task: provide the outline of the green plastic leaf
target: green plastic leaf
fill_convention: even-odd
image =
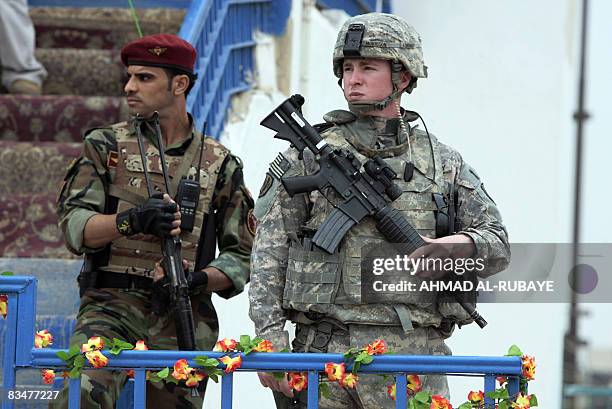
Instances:
[[[219,381],[218,376],[215,374],[210,374],[208,375],[211,380],[216,383],[220,382]]]
[[[70,358],[69,354],[67,352],[63,351],[59,351],[55,353],[61,360],[67,362]]]
[[[319,383],[319,392],[321,396],[325,398],[329,398],[331,396],[331,392],[329,386],[326,382],[323,382]]]
[[[419,392],[415,395],[414,400],[421,403],[430,403],[431,398],[431,394],[430,392],[422,391],[420,392]]]
[[[507,402],[507,401],[503,401],[499,403],[497,407],[499,409],[510,409],[510,403]]]
[[[498,389],[494,390],[496,391],[491,391],[486,393],[486,396],[492,399],[507,399],[509,398],[509,394],[507,389],[505,388],[502,388]]]
[[[531,407],[535,407],[538,406],[538,402],[537,398],[535,394],[532,394],[530,397],[530,405]]]
[[[170,377],[165,378],[166,383],[172,383],[178,385],[179,381],[173,377],[172,376],[168,376]]]
[[[472,404],[470,402],[466,402],[462,404],[456,409],[472,409]]]
[[[249,347],[251,343],[251,339],[249,335],[241,335],[240,338],[240,342],[239,340],[240,345],[244,348]]]
[[[362,364],[370,364],[373,360],[375,358],[371,357],[373,356],[367,355],[363,357],[361,361]]]
[[[68,351],[68,359],[71,359],[81,354],[80,350],[78,346],[74,345],[75,346],[70,347]]]
[[[0,274],[2,276],[14,276],[14,273],[10,271],[5,271],[1,273]]]
[[[278,352],[282,353],[290,353],[291,351],[287,348],[284,348]]]
[[[76,368],[81,368],[83,367],[85,363],[85,358],[81,355],[79,355],[74,358],[73,365]]]
[[[162,379],[166,379],[168,377],[169,373],[169,368],[167,367],[161,370],[154,374],[157,376]]]
[[[80,367],[78,368],[74,367],[76,368],[72,368],[72,369],[69,373],[69,377],[72,379],[76,379],[80,377],[81,372],[81,368]]]
[[[508,356],[522,356],[523,354],[519,347],[518,346],[513,344],[509,349],[507,354],[505,355]]]
[[[286,373],[282,372],[273,372],[272,374],[275,379],[278,380],[282,380],[286,378]]]

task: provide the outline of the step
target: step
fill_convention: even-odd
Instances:
[[[48,72],[48,76],[43,85],[43,94],[76,95],[82,95],[93,96],[97,95],[114,96],[123,96],[123,81],[125,69],[120,60],[120,54],[118,50],[59,48],[38,48],[36,52],[36,57],[44,66]]]
[[[1,94],[0,99],[0,140],[20,141],[24,142],[31,141],[80,142],[85,131],[92,128],[119,122],[128,119],[128,112],[126,100],[122,97],[55,95],[32,96]]]
[[[129,8],[80,8],[58,7],[32,7],[29,11],[36,28],[37,38],[37,48],[62,48],[119,49],[128,42],[139,37]],[[137,9],[136,13],[139,19],[141,28],[144,35],[159,33],[178,33],[186,11],[182,9]]]

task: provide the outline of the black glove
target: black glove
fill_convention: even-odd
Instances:
[[[116,221],[117,228],[120,234],[128,236],[139,233],[150,234],[160,237],[169,236],[172,229],[172,223],[174,222],[177,209],[176,203],[171,203],[163,202],[163,193],[155,193],[141,205],[135,208],[132,208],[117,214]]]

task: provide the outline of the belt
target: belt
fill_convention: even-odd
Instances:
[[[153,287],[153,279],[147,277],[123,273],[117,273],[101,271],[98,271],[96,279],[95,288],[110,288],[133,289],[138,289],[151,290]]]

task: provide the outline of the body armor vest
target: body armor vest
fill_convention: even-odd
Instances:
[[[384,313],[372,318],[374,322],[380,324],[390,320],[396,322],[397,318],[393,310],[401,304],[410,306],[412,320],[424,325],[438,325],[441,319],[434,302],[424,305],[404,294],[389,299],[389,305],[363,305],[361,294],[361,248],[367,244],[383,244],[388,242],[378,230],[372,217],[367,217],[348,231],[335,254],[330,255],[314,246],[305,246],[293,241],[289,250],[286,280],[283,302],[284,308],[302,311],[314,311],[342,317],[343,314],[336,314],[337,309],[347,312],[343,315],[349,317],[354,313],[366,317],[379,310]],[[332,146],[350,150],[363,163],[376,154],[382,156],[399,177],[393,181],[402,189],[403,194],[390,205],[401,211],[411,224],[421,235],[433,238],[436,233],[436,205],[433,199],[433,193],[445,193],[445,185],[439,150],[435,138],[415,129],[411,134],[412,158],[415,167],[412,179],[407,182],[403,179],[405,165],[410,159],[407,143],[391,148],[377,150],[360,148],[352,134],[351,123],[333,127],[325,139]],[[309,219],[306,224],[306,230],[316,231],[333,209],[333,205],[318,192],[311,192],[311,199],[313,204]],[[334,204],[341,203],[341,198],[335,197],[335,193],[327,195]],[[384,312],[394,316],[385,320]],[[359,316],[347,320],[363,321]]]
[[[108,193],[118,199],[117,213],[141,204],[148,196],[147,187],[137,140],[129,124],[125,122],[111,126],[116,136],[118,148],[118,158],[115,173]],[[227,149],[211,138],[205,138],[204,142],[200,180],[201,189],[199,203],[196,214],[193,232],[182,232],[180,236],[182,243],[182,257],[188,260],[190,269],[194,269],[197,247],[204,217],[209,211],[218,177],[223,163],[229,153]],[[130,237],[121,237],[111,243],[108,265],[100,270],[122,273],[149,276],[155,265],[162,257],[160,239],[149,235],[138,234]],[[196,176],[199,159],[200,136],[194,133],[192,142],[183,156],[166,156],[168,174],[172,185],[176,185],[182,176]],[[165,192],[165,186],[158,149],[145,140],[145,150],[147,168],[152,185],[155,190]],[[191,163],[184,175],[178,174],[180,165],[188,158]],[[176,194],[176,190],[169,192],[173,198]]]

